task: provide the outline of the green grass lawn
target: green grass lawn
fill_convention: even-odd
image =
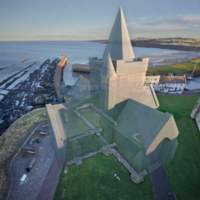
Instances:
[[[149,68],[151,67],[148,68],[148,73],[153,74],[155,74],[166,75],[170,73],[181,74],[191,73],[193,70],[194,66],[196,63],[200,63],[200,58],[195,58],[197,59],[193,59],[189,61],[178,64],[169,65],[156,67],[152,68],[153,67]],[[200,69],[200,64],[198,64],[196,70],[199,71]]]
[[[66,131],[67,138],[70,138],[78,135],[83,134],[88,130],[88,128],[82,120],[74,113],[70,110],[66,111],[67,110],[62,110],[61,109],[60,114],[64,127],[64,129],[68,131]]]
[[[138,185],[131,182],[129,179],[128,171],[113,157],[107,157],[102,155],[98,155],[90,159],[85,160],[81,166],[72,166],[70,167],[67,175],[62,174],[55,196],[55,200],[72,200],[70,199],[83,200],[116,200],[120,199],[125,200],[131,199],[132,200],[149,200],[153,199],[152,188],[148,176],[144,183]],[[180,132],[178,140],[179,144],[174,159],[165,166],[173,189],[176,193],[178,200],[196,200],[200,199],[200,134],[194,122],[190,117],[190,114],[197,100],[198,96],[180,96],[160,95],[158,96],[160,103],[160,111],[169,112],[173,114],[176,120]],[[113,177],[113,173],[117,173],[121,179],[120,181]]]
[[[94,125],[97,127],[101,126],[99,124],[100,116],[95,110],[91,109],[87,111],[83,111],[82,114],[84,117]]]
[[[90,159],[85,160],[81,166],[72,166],[70,167],[67,175],[61,173],[61,179],[58,186],[55,196],[54,200],[152,200],[153,196],[149,179],[147,177],[144,183],[139,184],[135,184],[129,180],[129,176],[128,172],[114,157],[110,156],[105,156],[100,154]],[[120,177],[120,181],[114,177],[114,172]]]
[[[159,96],[161,106],[160,110],[165,111],[171,112],[174,116],[176,120],[180,133],[178,140],[179,144],[173,161],[168,164],[166,168],[168,173],[173,190],[176,192],[178,200],[196,200],[200,199],[200,134],[194,122],[190,117],[190,114],[193,107],[197,100],[197,96]]]
[[[67,145],[67,161],[69,161],[77,157],[78,156],[82,156],[88,154],[88,153],[97,151],[102,147],[104,146],[104,143],[100,140],[98,136],[94,135],[91,135],[84,137],[80,139],[75,140],[71,142]]]

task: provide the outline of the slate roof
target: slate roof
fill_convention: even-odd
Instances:
[[[185,75],[181,76],[175,76],[171,75],[173,76],[160,76],[160,79],[159,84],[178,84],[176,83],[185,84],[186,82],[186,76]]]
[[[133,142],[140,146],[142,149],[142,147],[146,149],[148,148],[162,128],[168,121],[172,115],[168,113],[163,113],[155,109],[153,109],[140,103],[133,100],[127,100],[119,104],[113,109],[111,111],[114,115],[115,120],[117,121],[118,125],[116,128],[118,131]]]

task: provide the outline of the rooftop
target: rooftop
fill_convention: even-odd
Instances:
[[[113,110],[115,110],[115,121],[116,119],[118,125],[117,129],[132,141],[135,143],[135,142],[140,146],[144,146],[146,150],[152,142],[159,133],[160,131],[168,121],[172,115],[168,113],[163,113],[155,109],[153,109],[140,103],[133,100],[127,100],[117,105]]]
[[[185,75],[179,76],[175,76],[171,75],[169,76],[160,76],[160,80],[159,82],[160,84],[164,83],[162,84],[172,83],[176,84],[177,83],[182,83],[182,84],[186,83],[186,76]]]

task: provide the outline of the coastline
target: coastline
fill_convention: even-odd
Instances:
[[[152,42],[140,41],[135,41],[131,43],[134,44],[135,47],[139,47],[152,48],[167,49],[172,50],[190,51],[195,51],[200,52],[200,47],[189,46],[181,45],[164,44],[158,44],[157,42],[157,44]]]
[[[0,137],[8,127],[18,118],[36,108],[44,107],[46,103],[55,103],[59,101],[58,93],[57,89],[59,84],[61,84],[62,78],[62,71],[57,69],[57,65],[59,61],[58,57],[52,61],[49,59],[45,60],[41,65],[36,68],[32,69],[31,73],[28,74],[27,69],[33,67],[34,63],[28,66],[6,79],[1,82],[1,86],[0,93],[4,93],[2,98],[0,101]],[[24,74],[26,75],[24,79],[22,79]],[[55,76],[59,77],[55,80]]]
[[[195,40],[190,45],[182,44],[178,44],[176,43],[180,43],[180,39],[181,41],[185,40],[189,40],[190,38],[164,38],[162,39],[139,39],[131,40],[133,46],[134,45],[136,47],[152,48],[167,49],[172,50],[189,51],[195,51],[200,52],[200,41],[198,40],[197,39],[198,46],[196,46],[195,39],[191,39],[191,40]],[[87,42],[94,42],[106,44],[107,42],[107,40],[91,40]],[[165,43],[164,42],[165,40],[169,40]],[[175,43],[174,43],[174,39],[177,42]],[[173,41],[173,42],[168,41],[170,40]]]
[[[156,56],[152,57],[149,64],[149,68],[154,68],[161,67],[169,65],[177,64],[181,64],[181,63],[190,61],[194,59],[200,58],[200,44],[200,40],[196,40],[198,41],[197,46],[194,46],[195,39],[191,39],[193,41],[192,45],[183,45],[173,44],[173,43],[175,39],[176,43],[180,43],[180,39],[181,41],[186,40],[186,42],[189,38],[183,39],[185,38],[165,38],[161,39],[141,39],[131,40],[132,44],[133,47],[146,48],[150,48],[172,50],[186,52],[191,53],[191,55],[190,56],[186,54],[185,56],[184,54],[181,56],[164,58],[161,56]],[[89,42],[93,42],[102,44],[106,44],[107,42],[107,40],[92,40]],[[169,40],[167,42],[169,43],[165,44],[164,43],[165,40]],[[194,54],[193,56],[192,54],[193,52]],[[199,54],[199,55],[195,55],[195,54]]]

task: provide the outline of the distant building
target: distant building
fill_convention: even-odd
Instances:
[[[160,75],[157,75],[153,76],[146,76],[145,81],[145,85],[152,85],[159,84],[160,79]]]
[[[132,99],[142,103],[153,108],[158,108],[159,104],[158,100],[153,88],[150,86],[145,86],[145,80],[146,72],[148,67],[149,59],[147,58],[136,58],[134,54],[125,19],[121,8],[116,18],[105,50],[102,59],[96,58],[91,58],[89,63],[91,70],[91,83],[93,87],[93,91],[102,91],[102,95],[100,95],[104,100],[104,104],[107,109],[111,109],[117,104],[127,99]]]
[[[183,93],[183,92],[186,87],[187,80],[185,75],[181,76],[177,76],[171,75],[169,76],[160,76],[160,78],[159,83],[157,83],[153,84],[155,91],[165,93],[174,93],[179,94]]]

